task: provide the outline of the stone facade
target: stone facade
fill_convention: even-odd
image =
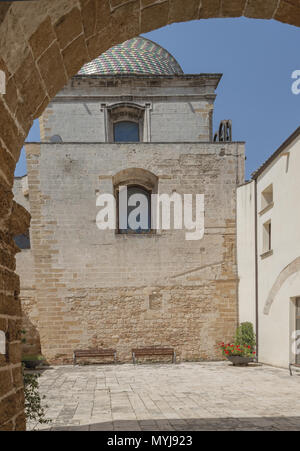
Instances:
[[[40,119],[41,137],[41,142],[49,142],[53,136],[61,137],[62,142],[103,142],[112,141],[109,131],[109,111],[112,106],[124,103],[128,105],[139,106],[144,109],[142,141],[147,142],[212,142],[212,123],[214,103],[216,96],[215,91],[221,79],[222,74],[200,74],[193,75],[159,76],[141,75],[117,76],[119,75],[75,76],[60,92],[47,107]]]
[[[219,74],[204,75],[142,76],[95,75],[74,77],[47,107],[40,120],[42,143],[26,143],[28,177],[18,180],[14,189],[16,200],[28,208],[32,215],[31,232],[31,250],[24,250],[18,255],[17,270],[21,277],[21,295],[24,312],[23,326],[27,331],[25,352],[34,353],[40,350],[50,363],[71,363],[74,349],[95,347],[116,348],[120,362],[130,361],[132,347],[157,345],[175,347],[179,360],[203,360],[220,358],[216,345],[219,340],[232,338],[237,322],[237,282],[235,252],[236,216],[235,199],[236,186],[244,181],[244,145],[239,143],[212,143],[212,119],[216,88],[221,78]],[[159,194],[205,194],[205,235],[201,241],[186,241],[185,230],[160,230],[150,234],[134,235],[99,230],[96,225],[96,199],[99,194],[113,193],[120,184],[140,184]],[[142,109],[142,143],[110,143],[110,116],[116,104],[118,110],[130,107]]]
[[[33,216],[31,228],[32,251],[23,251],[18,257],[18,268],[22,281],[22,299],[39,332],[43,353],[49,362],[70,362],[74,348],[103,347],[116,347],[120,361],[130,361],[132,347],[151,345],[174,346],[180,360],[216,359],[220,357],[215,346],[219,340],[232,338],[237,321],[237,283],[235,253],[235,196],[236,184],[243,180],[244,145],[236,143],[228,144],[175,143],[119,144],[52,144],[27,144],[28,177],[30,209]],[[205,237],[199,241],[185,241],[185,231],[164,231],[151,235],[119,235],[112,231],[100,231],[96,226],[96,195],[102,192],[113,193],[114,177],[126,168],[142,168],[158,176],[158,193],[205,193]],[[26,274],[30,270],[35,278],[27,285]],[[36,291],[34,301],[33,286]]]

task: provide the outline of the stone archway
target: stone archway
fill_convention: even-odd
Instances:
[[[39,117],[49,102],[64,85],[70,77],[77,73],[81,66],[116,44],[138,35],[175,22],[217,17],[237,17],[242,16],[266,19],[274,19],[300,27],[300,0],[85,0],[41,0],[25,2],[10,2],[0,3],[0,70],[4,71],[6,76],[6,95],[0,95],[0,293],[0,329],[9,332],[8,356],[0,361],[0,430],[17,430],[24,429],[23,401],[20,359],[20,334],[19,330],[20,308],[18,297],[19,289],[19,281],[14,272],[16,248],[12,240],[13,234],[22,233],[28,228],[29,218],[28,214],[13,202],[12,189],[14,171],[22,146],[34,119]]]

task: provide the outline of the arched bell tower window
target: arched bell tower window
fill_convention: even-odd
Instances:
[[[145,107],[132,103],[119,103],[117,104],[106,107],[107,116],[106,120],[107,136],[107,140],[110,142],[143,142],[144,140]]]

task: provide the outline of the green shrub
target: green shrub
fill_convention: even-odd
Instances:
[[[39,386],[38,382],[39,374],[34,374],[26,373],[23,366],[24,393],[25,397],[25,413],[26,419],[30,421],[34,421],[40,424],[48,424],[52,421],[45,418],[45,411],[42,405],[42,401],[45,397],[41,397],[38,390]]]
[[[22,357],[22,361],[24,362],[26,361],[30,361],[32,362],[37,361],[41,362],[45,360],[45,358],[41,355],[25,355]]]
[[[243,322],[237,329],[234,343],[237,345],[249,347],[250,346],[251,351],[254,351],[256,344],[256,337],[254,331],[253,324],[249,322]]]
[[[45,410],[42,406],[42,399],[45,399],[45,396],[41,397],[39,393],[39,388],[38,379],[40,376],[40,374],[34,374],[25,372],[25,365],[23,362],[22,368],[24,387],[25,408],[25,412],[26,420],[38,422],[36,423],[41,424],[47,424],[51,423],[51,420],[45,418]],[[31,361],[43,361],[44,357],[40,355],[27,355],[22,357],[22,362]],[[22,339],[22,343],[25,344],[26,340],[25,336],[27,331],[20,331],[24,336]]]

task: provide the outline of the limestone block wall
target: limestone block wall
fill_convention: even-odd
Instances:
[[[120,361],[129,361],[134,346],[159,345],[172,346],[176,349],[179,359],[188,360],[213,359],[220,358],[215,346],[218,341],[232,338],[237,321],[236,228],[236,187],[244,178],[244,144],[178,144],[26,144],[30,207],[32,215],[31,236],[36,292],[36,304],[25,303],[28,316],[36,324],[43,352],[49,362],[70,362],[74,348],[103,347],[116,347]],[[96,226],[96,216],[99,210],[96,206],[96,198],[99,193],[113,192],[113,177],[120,171],[129,168],[142,168],[158,176],[158,193],[205,194],[205,237],[200,241],[185,241],[185,231],[165,231],[152,235],[119,235],[112,231],[100,231]],[[18,259],[18,270],[21,275],[22,295],[27,282],[22,276],[22,260]]]
[[[20,289],[20,295],[22,303],[22,319],[21,330],[27,333],[21,337],[26,340],[22,345],[22,354],[31,355],[40,353],[40,344],[37,323],[38,325],[38,313],[36,299],[34,263],[34,257],[32,251],[28,249],[21,251],[17,256],[17,272],[22,282],[22,286]]]
[[[0,275],[1,279],[0,288],[0,324],[1,340],[5,335],[5,343],[1,342],[0,361],[0,431],[4,431],[21,430],[25,428],[25,419],[23,409],[24,402],[23,387],[23,382],[21,370],[21,322],[20,283],[19,278],[14,272],[16,268],[15,255],[18,251],[12,238],[16,234],[22,233],[29,227],[30,217],[25,209],[13,201],[6,227],[7,231],[0,231]],[[0,209],[3,213],[3,202]]]
[[[22,353],[29,355],[40,353],[40,347],[37,323],[38,318],[36,298],[35,285],[34,262],[34,257],[31,249],[23,249],[17,256],[17,271],[22,281],[20,296],[22,300],[22,331],[26,331],[26,334],[21,337],[26,340],[22,345]],[[28,181],[27,175],[23,177],[16,177],[14,183],[13,191],[15,200],[29,212],[30,212]]]

